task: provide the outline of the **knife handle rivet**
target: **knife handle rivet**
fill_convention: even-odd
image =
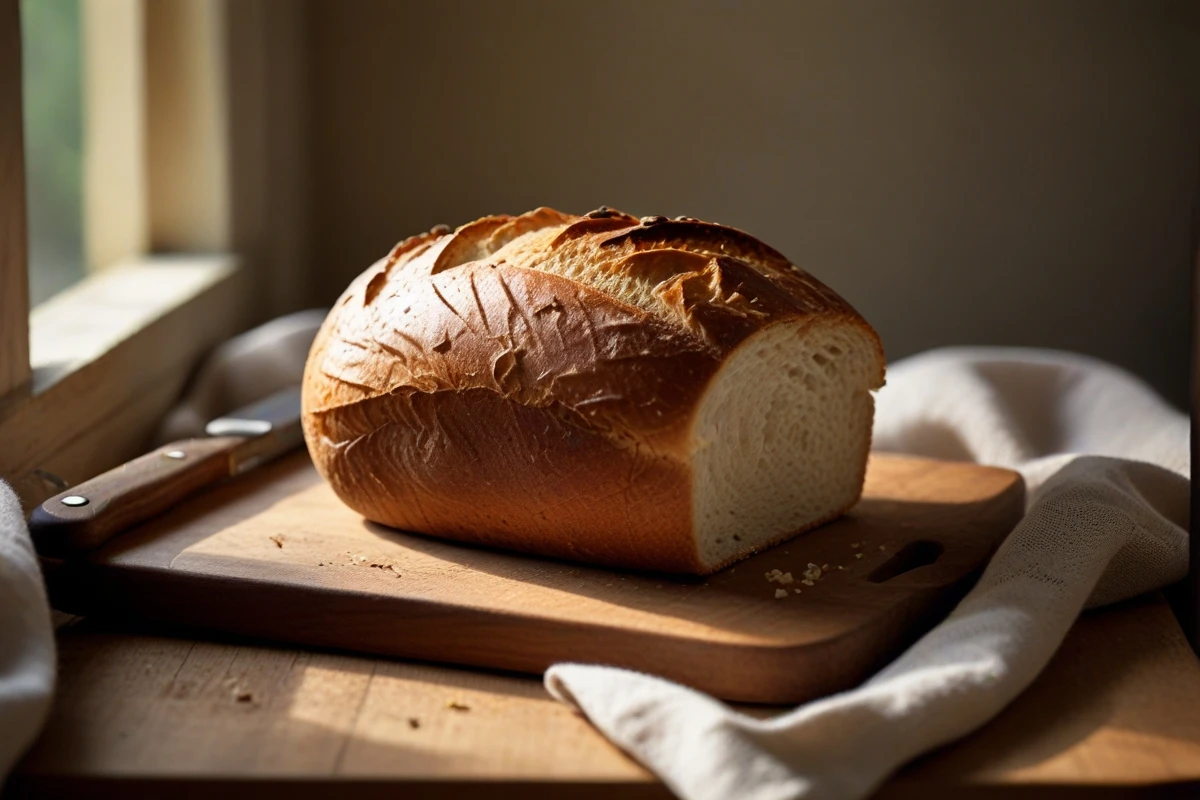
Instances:
[[[77,495],[70,495],[61,499],[61,504],[71,507],[79,507],[86,506],[90,501],[85,497]]]
[[[163,455],[168,458],[178,460],[186,459],[187,453],[181,450],[175,449],[171,450],[165,451]]]

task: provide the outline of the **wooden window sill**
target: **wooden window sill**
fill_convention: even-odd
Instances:
[[[240,275],[235,258],[226,254],[146,256],[93,275],[35,309],[30,318],[31,387],[28,393],[8,398],[0,415],[0,477],[12,483],[27,510],[60,490],[58,481],[75,484],[133,457],[147,446],[159,420],[179,395],[197,360],[209,349],[241,329]]]

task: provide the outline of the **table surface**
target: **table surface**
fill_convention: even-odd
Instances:
[[[581,717],[550,699],[537,678],[178,634],[95,620],[77,620],[60,628],[60,692],[47,728],[6,787],[16,796],[101,796],[137,790],[170,791],[173,798],[286,787],[290,796],[342,796],[350,785],[358,796],[483,796],[573,796],[670,797],[651,775],[596,734]],[[1200,667],[1165,600],[1157,596],[1084,616],[1073,629],[1060,652],[1028,691],[978,733],[906,767],[882,788],[880,798],[925,797],[940,790],[954,797],[1064,796],[1109,797],[1152,789],[1175,797],[1200,793]],[[751,712],[766,716],[774,710],[758,707]]]

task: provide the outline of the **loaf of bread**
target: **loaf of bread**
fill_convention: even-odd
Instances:
[[[781,255],[744,232],[690,218],[634,217],[603,207],[582,217],[543,208],[515,217],[493,215],[451,230],[443,226],[405,240],[353,282],[333,308],[313,344],[304,378],[303,423],[311,458],[342,500],[370,521],[423,534],[599,564],[704,574],[837,517],[855,504],[862,490],[873,417],[873,392],[884,383],[884,356],[878,335],[846,301]]]

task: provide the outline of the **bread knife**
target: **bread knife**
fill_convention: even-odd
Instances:
[[[159,514],[206,487],[241,474],[300,446],[304,442],[300,421],[300,388],[291,387],[206,424],[205,436],[170,443],[52,497],[34,510],[29,521],[30,532],[39,554],[60,559],[94,550],[122,531]]]

